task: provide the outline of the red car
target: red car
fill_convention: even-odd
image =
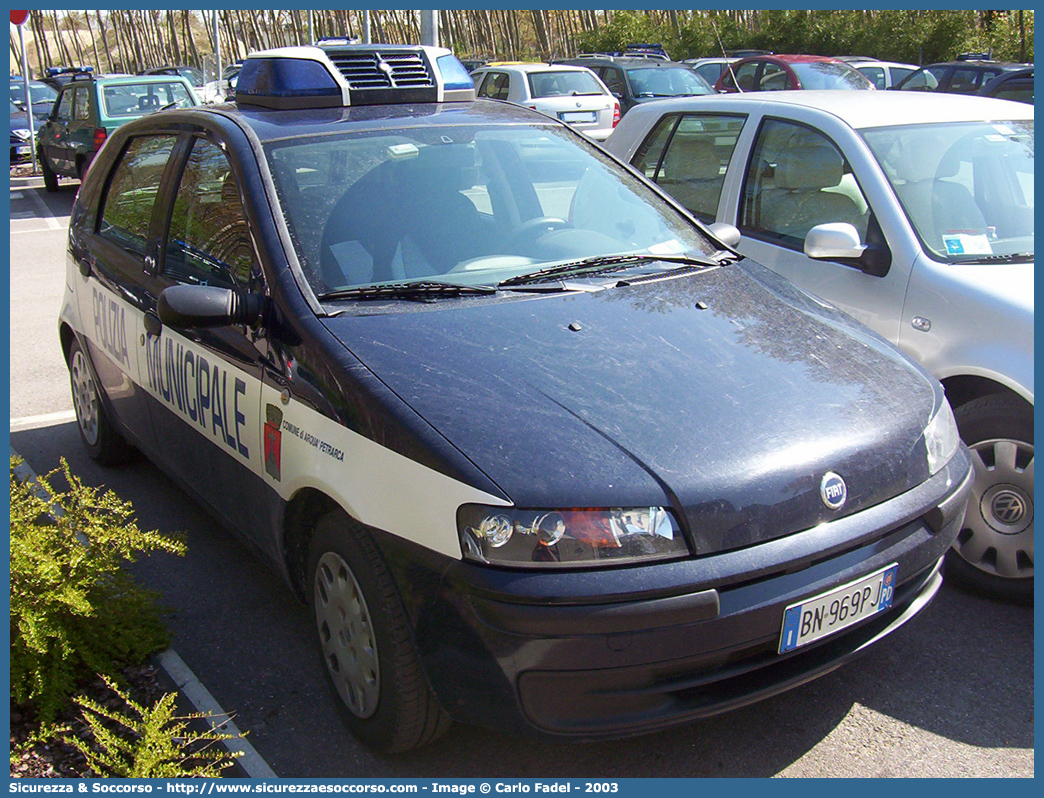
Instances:
[[[717,92],[726,93],[807,89],[812,90],[875,90],[873,83],[851,66],[837,59],[823,56],[782,54],[749,57],[736,62],[723,72],[715,86]]]

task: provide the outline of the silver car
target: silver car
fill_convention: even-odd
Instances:
[[[964,527],[948,558],[948,574],[987,593],[1012,600],[1031,600],[1033,587],[1034,221],[1033,105],[948,94],[791,91],[742,96],[685,98],[648,104],[629,112],[605,146],[657,183],[699,219],[738,227],[738,249],[860,320],[918,360],[944,383],[963,437],[974,453],[976,484]]]
[[[478,98],[505,100],[537,110],[562,121],[596,141],[605,141],[621,118],[620,103],[593,72],[585,67],[539,63],[487,65],[471,73]]]

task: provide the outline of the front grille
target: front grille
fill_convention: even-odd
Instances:
[[[416,52],[377,51],[371,52],[328,52],[328,56],[347,81],[351,90],[384,89],[402,89],[435,88],[435,79],[422,53]],[[387,68],[382,68],[381,64],[386,64]]]

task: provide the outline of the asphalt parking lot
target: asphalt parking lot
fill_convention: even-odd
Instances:
[[[768,776],[1023,776],[1034,776],[1033,610],[986,601],[945,585],[930,609],[861,659],[790,693],[721,717],[630,740],[585,745],[521,741],[494,731],[458,725],[431,747],[395,757],[376,756],[358,745],[341,727],[314,644],[311,617],[264,565],[145,459],[114,469],[102,469],[87,458],[78,438],[55,325],[64,289],[65,230],[77,183],[63,181],[60,193],[51,196],[27,181],[11,181],[11,444],[39,474],[53,469],[63,455],[86,483],[107,485],[135,504],[143,527],[184,534],[190,551],[184,559],[158,555],[135,564],[134,572],[143,583],[161,593],[177,652],[245,731],[262,757],[282,777],[553,776],[647,777]]]

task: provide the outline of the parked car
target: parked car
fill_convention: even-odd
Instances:
[[[854,59],[845,61],[870,80],[879,91],[893,88],[906,77],[920,68],[916,65],[897,62],[883,61],[876,59]]]
[[[712,87],[715,85],[730,63],[734,63],[741,59],[738,57],[707,57],[703,58],[688,59],[682,62],[686,64]]]
[[[981,96],[994,97],[1000,99],[1006,99],[1033,105],[1034,101],[1034,69],[1032,66],[1023,69],[1006,72],[991,79],[982,86],[977,93]]]
[[[652,105],[626,117],[605,146],[672,194],[701,218],[737,226],[743,235],[737,249],[860,320],[915,358],[942,380],[976,464],[976,484],[965,525],[948,559],[947,572],[993,595],[1028,601],[1033,591],[1034,213],[1033,107],[989,98],[879,93],[788,92],[743,97],[678,99]]]
[[[226,93],[222,88],[222,82],[218,80],[208,81],[203,72],[195,67],[184,65],[178,66],[165,66],[149,68],[140,72],[141,75],[166,75],[183,77],[191,84],[198,100],[202,103],[217,103],[225,101]]]
[[[10,163],[13,164],[30,159],[32,152],[32,135],[26,113],[13,102],[10,105]]]
[[[471,72],[478,97],[513,102],[555,117],[595,140],[601,141],[608,137],[620,118],[620,104],[592,71],[585,68],[537,63],[488,65]]]
[[[984,60],[956,60],[948,62],[937,63],[924,66],[901,81],[895,88],[902,91],[935,92],[966,94],[975,94],[990,81],[1005,73],[1023,70],[1033,65],[1025,64]]]
[[[88,173],[70,212],[68,276],[59,325],[81,437],[91,457],[113,463],[132,442],[249,541],[310,607],[318,653],[349,728],[364,742],[383,751],[415,748],[444,732],[450,719],[564,740],[636,734],[741,706],[833,670],[918,614],[940,586],[939,561],[957,535],[971,483],[970,461],[939,383],[891,345],[715,239],[668,196],[557,119],[519,105],[475,99],[471,78],[448,50],[428,46],[295,47],[252,54],[240,72],[235,105],[172,110],[119,127]],[[901,662],[880,679],[904,679]]]
[[[41,81],[29,81],[29,92],[32,103],[32,111],[34,120],[45,120],[50,114],[58,94],[52,87]],[[10,101],[24,111],[26,110],[25,83],[23,78],[12,76],[10,83]]]
[[[44,70],[44,74],[41,78],[41,82],[47,84],[57,92],[61,90],[66,84],[72,80],[94,72],[94,66],[85,66],[78,65],[66,67],[49,67]]]
[[[744,58],[732,64],[730,69],[723,71],[714,88],[718,93],[727,93],[796,90],[859,90],[874,89],[874,84],[851,66],[834,58],[808,55],[777,54]]]
[[[604,56],[595,55],[554,61],[554,63],[587,67],[596,73],[620,103],[622,115],[638,104],[668,97],[700,95],[713,93],[712,87],[686,65],[655,58],[643,58]]]
[[[132,76],[109,78],[86,75],[66,84],[55,102],[52,113],[38,134],[38,154],[47,192],[57,191],[59,175],[82,180],[96,155],[116,128],[145,114],[165,108],[184,108],[200,104],[186,78],[175,76]]]

